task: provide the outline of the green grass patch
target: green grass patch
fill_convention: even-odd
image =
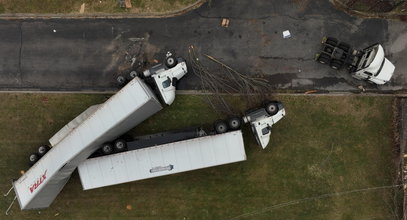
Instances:
[[[132,9],[124,9],[119,7],[117,0],[0,0],[0,13],[78,13],[82,4],[85,3],[85,13],[98,13],[96,12],[107,13],[125,12],[134,13],[149,13],[173,11],[184,8],[195,2],[195,0],[132,0]]]
[[[396,168],[393,161],[392,106],[393,98],[387,97],[316,97],[278,96],[286,108],[287,116],[274,127],[270,144],[264,151],[257,145],[247,125],[243,130],[248,161],[108,187],[86,191],[82,191],[77,171],[49,209],[40,211],[20,211],[17,204],[12,210],[12,216],[17,219],[28,218],[51,218],[55,216],[66,219],[111,218],[172,219],[231,219],[240,215],[240,219],[394,219],[393,191],[388,189],[372,190],[341,194],[334,193],[391,185],[396,175]],[[0,149],[2,153],[0,157],[0,189],[5,192],[10,186],[10,179],[19,177],[19,171],[28,168],[26,164],[28,154],[36,149],[39,144],[47,142],[48,138],[67,122],[92,104],[98,104],[107,98],[103,95],[45,95],[23,94],[0,94],[0,112]],[[204,96],[179,95],[173,105],[163,110],[131,131],[138,134],[145,134],[198,125],[208,125],[219,117],[208,105]],[[228,97],[242,111],[248,107],[237,97]],[[0,210],[4,212],[12,198],[12,195],[1,203]],[[126,209],[126,205],[131,205],[132,209]]]

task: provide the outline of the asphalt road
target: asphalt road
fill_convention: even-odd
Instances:
[[[405,75],[407,68],[407,24],[401,21],[377,19],[364,19],[350,16],[336,9],[326,0],[311,1],[263,0],[242,1],[224,0],[213,0],[211,6],[205,4],[200,8],[178,17],[159,19],[91,19],[0,20],[0,90],[56,90],[82,91],[87,90],[102,91],[116,88],[116,74],[125,72],[133,55],[141,53],[150,61],[162,58],[165,51],[172,49],[179,55],[188,57],[188,47],[193,44],[199,52],[213,56],[242,73],[254,75],[263,74],[269,81],[271,87],[280,91],[289,90],[301,91],[313,89],[328,91],[342,91],[357,90],[356,85],[363,85],[369,90],[381,92],[396,91],[403,91],[407,89],[407,79]],[[383,44],[388,57],[396,66],[395,74],[391,82],[384,86],[374,86],[351,78],[345,71],[337,72],[314,61],[315,52],[319,49],[321,38],[326,35],[334,36],[361,49],[373,43],[378,42]],[[180,89],[190,90],[199,88],[200,81],[190,73],[179,85]],[[219,26],[223,17],[230,18],[230,26],[226,28]],[[284,40],[282,34],[283,30],[290,30],[292,37]]]

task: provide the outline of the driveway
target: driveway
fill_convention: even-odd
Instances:
[[[116,89],[115,77],[120,73],[126,72],[130,66],[131,58],[141,53],[146,61],[161,60],[166,50],[173,49],[179,56],[188,57],[188,47],[193,44],[199,52],[211,55],[242,73],[254,75],[261,75],[269,80],[271,87],[280,91],[304,91],[312,89],[335,92],[358,90],[357,85],[363,85],[366,89],[376,92],[386,92],[403,91],[407,89],[405,73],[407,66],[407,24],[401,21],[377,19],[365,19],[350,16],[334,8],[328,1],[294,0],[257,0],[247,1],[213,0],[210,6],[206,3],[200,8],[178,17],[157,19],[49,19],[27,20],[0,20],[0,90],[101,91]],[[314,61],[315,52],[319,49],[321,38],[326,35],[334,36],[361,49],[371,44],[378,42],[383,44],[388,57],[396,66],[395,74],[391,82],[384,86],[374,86],[351,78],[345,71],[337,72]],[[192,73],[187,78],[180,81],[180,89],[188,90],[199,89],[200,82]],[[223,17],[230,19],[230,25],[226,28],[219,26]],[[290,30],[292,37],[285,40],[282,36],[283,30]],[[215,63],[207,62],[208,68]]]

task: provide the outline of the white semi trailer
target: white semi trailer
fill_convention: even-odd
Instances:
[[[87,159],[90,155],[96,151],[107,141],[114,139],[128,131],[163,108],[153,91],[143,80],[136,76],[119,91],[104,103],[90,108],[69,123],[50,139],[51,148],[43,146],[39,148],[39,152],[30,156],[30,161],[35,163],[28,171],[17,180],[13,182],[13,186],[17,199],[22,210],[46,208],[50,205],[62,189],[78,165]],[[182,78],[187,72],[186,64],[184,60],[171,57],[167,57],[166,64],[170,62],[171,65],[164,65],[151,71],[151,76],[157,87],[158,94],[166,104],[171,104],[175,95],[175,84],[171,84],[163,89],[163,83],[155,80],[153,76],[164,76],[173,80]]]
[[[214,131],[206,131],[199,128],[189,129],[173,132],[168,132],[138,137],[134,140],[128,141],[119,138],[111,143],[121,151],[115,154],[105,155],[113,152],[102,150],[98,155],[85,161],[78,166],[78,170],[83,188],[85,190],[151,178],[199,169],[231,163],[246,160],[246,156],[244,146],[242,134],[240,129],[242,120],[238,117],[232,117],[226,121],[220,120],[214,123]],[[264,108],[259,108],[248,111],[243,118],[244,122],[249,123],[259,145],[265,148],[270,140],[271,126],[276,123],[285,116],[285,110],[283,106],[280,102],[274,101],[266,104]]]
[[[225,164],[246,160],[244,145],[241,130],[214,135],[205,136],[143,148],[132,150],[106,156],[91,158],[80,164],[78,170],[84,191],[86,190],[113,185],[150,178],[210,167]]]

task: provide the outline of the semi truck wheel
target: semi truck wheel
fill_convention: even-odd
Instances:
[[[271,116],[275,115],[278,111],[278,107],[277,103],[275,103],[271,102],[271,103],[266,104],[265,108],[267,113],[271,115]]]
[[[241,126],[241,119],[238,117],[233,117],[229,119],[228,120],[228,125],[231,130],[236,130],[240,128]]]
[[[46,145],[41,145],[38,149],[38,155],[42,157],[44,155],[50,150],[50,147]]]
[[[113,146],[111,144],[107,143],[103,145],[101,149],[103,154],[106,155],[111,154],[113,151]]]
[[[165,65],[169,68],[172,68],[177,65],[177,60],[174,58],[176,57],[170,56],[168,57],[167,57],[165,61]]]
[[[114,144],[114,148],[117,152],[121,152],[125,151],[127,146],[126,141],[122,139],[117,139],[119,140],[116,140]]]
[[[332,37],[328,37],[325,42],[325,43],[334,47],[336,47],[338,43],[338,40],[337,39]]]
[[[29,158],[29,162],[31,166],[35,164],[40,158],[40,156],[36,153],[34,153],[30,155]]]
[[[227,129],[227,125],[224,121],[220,120],[216,122],[215,123],[215,130],[217,134],[221,134],[227,132],[228,128]]]
[[[124,85],[126,82],[126,80],[124,76],[118,76],[117,79],[117,83],[118,81],[119,85]]]
[[[330,65],[333,69],[338,70],[341,68],[342,64],[342,62],[338,60],[334,60],[336,59],[332,60]]]
[[[350,45],[346,43],[341,42],[340,44],[339,42],[338,48],[342,49],[344,52],[348,53],[350,49]]]
[[[138,75],[139,74],[135,71],[131,71],[129,74],[131,79],[136,78]]]
[[[322,64],[326,64],[329,63],[330,59],[330,56],[326,54],[322,54],[324,53],[320,54],[317,60],[319,62]]]

